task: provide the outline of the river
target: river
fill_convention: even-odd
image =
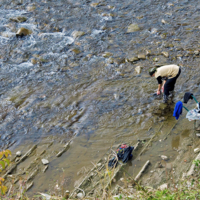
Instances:
[[[199,56],[200,6],[198,1],[190,0],[161,0],[128,0],[124,1],[114,0],[107,1],[75,0],[5,0],[1,0],[0,5],[0,81],[0,131],[1,135],[0,146],[2,150],[8,148],[15,152],[20,149],[24,153],[32,144],[39,144],[40,149],[45,149],[44,157],[50,161],[49,167],[45,173],[39,173],[34,180],[34,185],[28,192],[31,196],[37,192],[49,192],[57,183],[62,184],[67,189],[72,190],[75,182],[80,176],[78,172],[82,169],[92,167],[91,161],[96,161],[102,157],[111,146],[125,142],[133,144],[139,139],[143,140],[151,137],[162,124],[161,139],[177,123],[173,136],[162,145],[158,142],[146,156],[148,158],[150,154],[154,163],[158,158],[159,152],[166,152],[172,156],[177,153],[173,150],[178,147],[182,131],[182,137],[188,137],[187,130],[192,131],[193,124],[187,121],[184,112],[178,123],[172,116],[172,109],[162,115],[155,115],[154,111],[161,103],[151,95],[156,91],[157,85],[156,80],[148,76],[148,70],[157,64],[176,64],[182,67],[182,73],[176,84],[176,92],[175,101],[182,100],[184,93],[191,90],[198,97],[200,93],[199,85],[200,81],[199,72]],[[128,170],[133,175],[145,161],[130,161]],[[59,159],[55,156],[64,144],[74,138],[68,150]],[[16,32],[22,27],[31,30],[32,34],[22,37],[16,37]],[[142,54],[146,56],[131,63],[131,58],[137,57]],[[25,18],[24,22],[16,22],[16,18],[20,16]],[[134,24],[137,30],[128,31],[130,24]],[[141,74],[134,71],[137,66],[141,66]],[[195,102],[190,102],[187,107],[192,108]],[[38,152],[30,158],[34,160]],[[24,169],[23,163],[22,165],[20,169]],[[163,54],[167,52],[169,56]]]

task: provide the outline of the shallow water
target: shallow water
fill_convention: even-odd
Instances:
[[[123,3],[117,0],[107,1],[72,1],[29,1],[25,0],[0,2],[0,78],[1,82],[0,91],[0,126],[1,138],[0,143],[1,149],[11,148],[14,152],[18,149],[25,149],[30,145],[37,143],[54,142],[52,149],[48,154],[50,161],[49,170],[43,175],[38,175],[30,192],[31,194],[48,190],[55,185],[53,180],[58,180],[61,176],[66,177],[66,188],[72,190],[75,181],[78,177],[77,172],[83,167],[92,167],[91,161],[100,159],[112,145],[124,142],[135,144],[137,140],[149,138],[164,124],[158,138],[163,138],[176,123],[175,119],[171,117],[173,110],[169,110],[163,117],[154,114],[154,109],[159,105],[159,101],[152,97],[152,93],[156,91],[157,84],[155,79],[150,78],[147,73],[149,68],[155,65],[155,58],[162,64],[176,63],[182,67],[182,73],[177,82],[175,101],[182,100],[185,91],[192,91],[198,100],[199,92],[199,54],[194,52],[199,50],[199,30],[200,24],[199,11],[200,7],[197,1],[179,0],[169,2],[152,0],[138,1],[129,0]],[[173,149],[179,147],[180,137],[187,137],[194,125],[185,119],[185,112],[174,128],[175,134],[164,143],[156,142],[150,152],[145,154],[144,160],[153,154],[152,162],[156,162],[159,153],[168,152],[172,157],[177,154]],[[60,146],[70,140],[73,136],[76,136],[67,152],[60,159],[56,158],[55,154]],[[143,60],[139,60],[133,63],[127,62],[126,59],[148,51],[152,53]],[[22,38],[16,38],[15,34],[21,26],[31,30],[32,34]],[[129,168],[129,172],[136,173],[142,165],[142,161],[133,161]],[[127,33],[128,26],[134,23],[138,24],[140,30],[132,33]],[[20,23],[13,22],[10,18],[25,16],[28,21]],[[142,72],[138,75],[135,71],[136,66],[142,66]],[[169,52],[168,59],[162,55],[162,51]],[[82,31],[81,36],[77,36],[74,31]],[[190,102],[188,108],[194,107],[194,102]]]

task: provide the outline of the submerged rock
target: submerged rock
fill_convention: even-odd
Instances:
[[[136,24],[132,24],[128,26],[127,33],[135,32],[140,30],[139,26]]]
[[[162,54],[167,58],[169,57],[169,53],[168,52],[164,52],[163,50]]]
[[[26,36],[32,33],[32,31],[23,27],[22,27],[17,31],[16,36],[19,37],[20,36],[21,37]]]
[[[142,73],[141,72],[141,67],[139,66],[138,65],[135,69],[135,70],[137,73],[138,74]]]
[[[18,16],[19,17],[10,18],[10,20],[15,22],[20,23],[27,21],[27,18],[26,17]]]
[[[75,39],[81,36],[85,35],[85,32],[81,31],[73,31],[72,34],[71,34],[74,39]]]

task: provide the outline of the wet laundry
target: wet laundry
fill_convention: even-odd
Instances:
[[[177,121],[179,118],[179,117],[182,113],[183,103],[180,101],[178,101],[175,106],[174,110],[173,115],[176,119]]]
[[[130,160],[133,157],[132,152],[134,148],[133,146],[127,146],[126,144],[122,144],[116,151],[117,155],[117,159],[116,157],[113,157],[113,158],[109,160],[108,165],[109,167],[113,167],[112,168],[117,166],[118,162],[118,160],[122,160],[123,163],[127,163],[129,159]]]
[[[188,104],[186,103],[190,100],[188,99],[193,99],[192,95],[194,95],[192,93],[188,92],[187,91],[184,95],[184,103],[185,103]]]

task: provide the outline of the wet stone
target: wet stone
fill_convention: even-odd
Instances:
[[[26,17],[18,16],[19,17],[10,18],[10,20],[15,22],[20,23],[27,21],[27,18]]]
[[[166,160],[164,161],[168,160],[168,157],[164,155],[161,155],[162,160]]]
[[[140,29],[138,25],[139,24],[132,24],[128,26],[127,33],[135,32],[140,30]]]
[[[49,163],[49,161],[47,159],[43,159],[41,160],[44,165],[50,164]]]
[[[21,151],[17,151],[16,154],[17,157],[20,157],[22,155]]]
[[[141,59],[146,59],[146,55],[144,54],[138,54],[138,58]]]
[[[32,31],[26,28],[22,27],[19,29],[18,30],[16,34],[17,37],[21,36],[20,37],[26,36],[32,33]]]
[[[162,53],[167,59],[169,57],[169,53],[164,51]]]
[[[138,66],[135,68],[136,73],[139,74],[141,73],[141,68],[142,67]]]
[[[73,31],[75,32],[71,32],[73,33],[71,34],[73,38],[77,38],[82,36],[85,35],[85,32],[81,31]]]

